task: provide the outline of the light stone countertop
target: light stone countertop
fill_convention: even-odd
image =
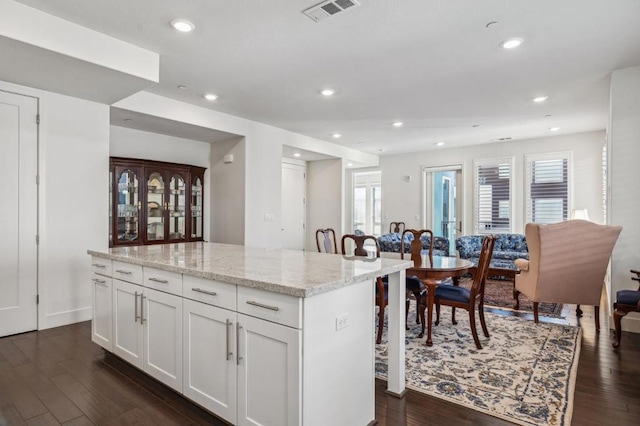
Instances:
[[[166,244],[112,248],[107,251],[87,250],[89,255],[215,280],[300,297],[309,297],[353,284],[360,281],[400,271],[412,266],[412,260],[358,257],[303,251],[256,248],[234,245],[212,243],[194,242],[188,243]]]

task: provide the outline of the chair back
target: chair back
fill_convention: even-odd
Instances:
[[[376,250],[376,258],[380,258],[380,247],[376,237],[372,235],[366,235],[344,234],[341,240],[341,250],[343,255],[347,255],[345,242],[348,240],[352,241],[354,245],[354,249],[353,256],[368,256],[368,251],[364,247],[366,242],[370,240],[374,243]]]
[[[404,259],[405,249],[405,234],[413,234],[413,239],[410,244],[411,259],[416,267],[420,267],[422,262],[421,252],[422,250],[422,243],[420,237],[424,234],[428,234],[430,238],[428,253],[429,258],[431,259],[433,255],[433,242],[434,240],[433,231],[426,229],[417,230],[413,229],[409,229],[402,232],[400,254],[402,259]]]
[[[470,289],[470,301],[474,303],[477,298],[483,299],[484,295],[484,291],[492,257],[496,239],[495,235],[488,235],[483,238],[481,250],[476,272],[474,276],[472,285]]]
[[[389,233],[401,233],[405,231],[406,227],[404,222],[391,222],[390,225],[389,229]]]
[[[324,253],[337,254],[337,244],[336,240],[335,231],[331,228],[327,228],[325,229],[318,229],[316,232],[316,240],[318,252]]]
[[[544,224],[528,223],[525,228],[525,232],[529,253],[529,272],[534,285],[530,299],[548,302],[594,305],[599,306],[604,279],[612,251],[622,228],[618,226],[602,225],[583,220],[570,220],[554,224]]]

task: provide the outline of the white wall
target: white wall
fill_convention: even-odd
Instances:
[[[39,172],[40,176],[38,216],[40,241],[39,248],[39,271],[38,288],[40,299],[38,327],[44,329],[91,319],[90,267],[87,249],[104,250],[108,248],[108,180],[109,124],[109,106],[103,105],[0,81],[0,89],[6,90],[39,98],[39,107],[41,118],[39,130]]]
[[[341,225],[344,223],[343,192],[344,171],[342,159],[327,159],[329,160],[312,161],[307,163],[307,230],[306,245],[308,251],[317,251],[315,235],[317,229],[333,228],[336,234],[337,247],[340,252],[340,239],[344,231]]]
[[[422,207],[424,200],[423,176],[422,169],[426,166],[437,166],[457,164],[463,164],[463,210],[463,234],[473,234],[473,159],[480,159],[514,157],[514,195],[514,232],[523,233],[525,223],[524,158],[525,154],[552,152],[573,152],[573,206],[588,209],[590,219],[596,222],[602,222],[601,181],[601,155],[605,137],[604,131],[583,133],[511,142],[487,144],[456,149],[434,150],[408,154],[380,157],[380,167],[382,171],[383,217],[382,229],[388,229],[390,221],[405,221],[407,228],[418,228],[423,226]],[[405,175],[411,175],[411,183],[403,180]],[[419,215],[420,219],[416,220],[414,215]]]
[[[115,107],[150,115],[244,136],[246,145],[245,202],[245,245],[258,247],[281,248],[281,166],[283,145],[304,149],[339,158],[346,158],[359,163],[376,165],[378,161],[377,156],[298,134],[261,123],[173,100],[145,92],[140,92],[115,104]],[[265,214],[274,214],[275,221],[264,221]],[[341,198],[333,200],[339,205]]]
[[[640,269],[640,187],[640,169],[638,160],[640,155],[640,67],[636,67],[613,71],[611,79],[611,94],[609,138],[610,202],[610,223],[624,226],[612,256],[611,281],[611,293],[614,300],[616,291],[623,289],[637,289],[637,283],[632,281],[629,269]],[[622,322],[623,330],[640,332],[640,314],[629,314]]]
[[[217,142],[212,145],[211,162],[211,178],[209,182],[211,189],[211,196],[209,206],[211,213],[211,238],[208,240],[212,242],[243,245],[245,240],[245,185],[246,161],[245,142],[244,138],[235,138],[227,141]],[[224,156],[229,154],[233,155],[233,162],[224,164]]]

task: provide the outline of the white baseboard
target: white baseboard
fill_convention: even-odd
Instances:
[[[91,307],[87,307],[78,309],[50,314],[46,314],[44,321],[44,324],[40,323],[38,329],[42,330],[62,326],[85,321],[92,319],[92,314]]]

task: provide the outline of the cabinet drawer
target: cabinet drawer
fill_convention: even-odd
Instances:
[[[151,288],[173,294],[178,296],[182,296],[182,274],[149,267],[143,267],[143,285],[146,287]]]
[[[112,277],[120,280],[130,282],[136,284],[142,284],[142,266],[114,260],[113,262],[113,268]]]
[[[208,279],[184,275],[183,280],[183,297],[231,310],[236,311],[236,285]]]
[[[302,328],[302,299],[297,297],[250,288],[249,287],[237,286],[237,311],[249,315],[291,327],[298,328]]]
[[[108,259],[104,259],[96,256],[92,256],[91,260],[91,264],[92,272],[98,274],[108,276],[112,276],[112,261]]]

